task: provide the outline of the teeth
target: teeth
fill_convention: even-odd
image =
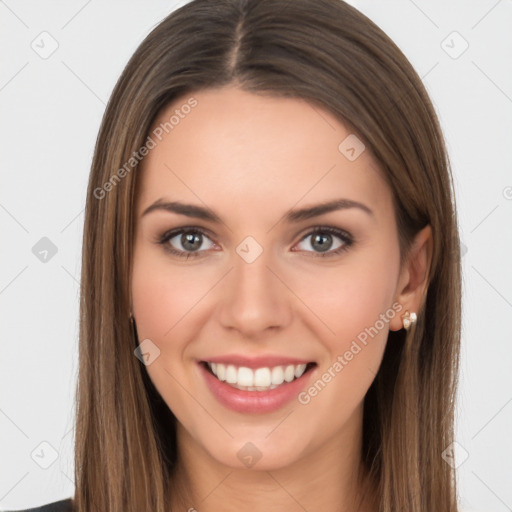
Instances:
[[[253,386],[254,384],[254,373],[251,369],[244,367],[240,367],[238,370],[237,378],[236,383],[242,386]]]
[[[300,364],[302,365],[298,365],[295,367],[294,374],[295,378],[299,378],[305,371],[307,365],[305,364]]]
[[[290,365],[286,367],[284,374],[284,378],[286,382],[291,382],[293,379],[294,381],[295,373],[295,369],[293,365]]]
[[[279,366],[272,368],[271,376],[272,384],[279,385],[283,383],[284,381],[284,374],[283,367]]]
[[[219,364],[215,364],[215,368],[214,368],[212,363],[212,370],[217,376],[219,380],[224,381],[226,378],[226,369],[224,365]]]
[[[237,372],[236,368],[232,365],[228,365],[226,369],[226,382],[232,384],[236,384],[237,382]]]
[[[225,365],[221,363],[213,363],[207,362],[208,365],[212,372],[220,381],[224,381],[229,384],[239,389],[253,391],[263,391],[275,388],[285,382],[290,382],[297,378],[301,377],[305,371],[307,365],[305,364],[282,366],[277,366],[272,368],[266,367],[259,368],[254,370],[246,367],[236,367],[233,365]]]

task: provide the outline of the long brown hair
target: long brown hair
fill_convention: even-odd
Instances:
[[[139,149],[146,144],[150,128],[160,110],[178,97],[191,97],[195,91],[235,84],[249,92],[305,99],[330,111],[363,141],[381,166],[393,194],[402,262],[414,235],[429,223],[433,233],[433,250],[428,289],[414,330],[390,332],[381,367],[364,400],[362,458],[378,497],[380,512],[456,512],[457,506],[454,469],[441,456],[453,440],[454,404],[457,383],[460,333],[461,287],[459,241],[450,165],[436,113],[420,78],[397,46],[368,18],[341,0],[195,0],[172,12],[146,37],[128,63],[116,85],[106,109],[97,140],[87,194],[83,243],[75,462],[75,507],[78,512],[102,511],[117,512],[168,511],[176,454],[175,417],[154,388],[142,363],[133,355],[137,344],[129,319],[133,232],[133,216]]]

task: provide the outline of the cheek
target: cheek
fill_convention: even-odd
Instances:
[[[391,253],[382,251],[359,253],[336,267],[318,269],[306,279],[296,276],[295,288],[300,296],[306,298],[305,303],[316,315],[316,326],[322,325],[322,338],[332,349],[341,350],[361,333],[376,324],[378,329],[384,331],[383,336],[386,337],[390,318],[398,273],[398,254],[393,255],[391,249]],[[382,325],[382,314],[386,315],[385,326]]]
[[[337,271],[337,276],[323,276],[310,291],[311,308],[318,312],[324,324],[328,325],[329,331],[316,322],[316,332],[326,351],[310,387],[299,396],[299,402],[304,405],[311,415],[315,414],[317,423],[330,424],[329,430],[333,432],[348,419],[363,400],[378,371],[386,345],[389,331],[389,324],[396,313],[392,306],[394,287],[394,270],[392,265],[387,269],[382,266],[353,265]]]
[[[171,264],[166,259],[165,255],[158,255],[142,249],[138,252],[135,250],[132,279],[132,295],[134,314],[136,318],[139,339],[154,338],[163,344],[169,338],[175,327],[194,306],[207,290],[204,285],[210,281],[201,277],[200,265],[187,268]]]
[[[158,348],[159,354],[152,363],[146,366],[146,371],[157,390],[172,411],[180,416],[186,415],[187,407],[187,396],[180,385],[186,378],[182,362],[182,354],[186,347],[186,340],[190,337],[190,333],[183,331],[184,326],[188,325],[186,315],[205,291],[201,285],[202,280],[190,279],[191,273],[185,271],[178,266],[171,266],[164,256],[145,248],[136,248],[134,252],[132,280],[132,294],[133,310],[136,322],[139,341],[150,339]]]

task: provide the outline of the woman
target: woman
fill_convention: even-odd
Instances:
[[[456,512],[455,471],[442,456],[453,440],[453,418],[460,336],[460,260],[457,222],[449,163],[436,114],[418,75],[394,43],[363,14],[339,0],[225,0],[217,2],[194,0],[166,17],[142,42],[120,77],[107,108],[97,142],[88,189],[83,245],[74,499],[52,504],[75,511],[278,510]]]

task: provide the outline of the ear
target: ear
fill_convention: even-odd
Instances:
[[[390,322],[390,330],[397,331],[403,328],[403,323],[402,316],[408,310],[410,313],[415,312],[417,315],[426,295],[430,277],[429,273],[433,249],[433,240],[431,226],[427,225],[420,231],[416,235],[410,248],[409,253],[404,263],[400,273],[397,285],[395,297],[395,301],[401,304],[403,309]]]

